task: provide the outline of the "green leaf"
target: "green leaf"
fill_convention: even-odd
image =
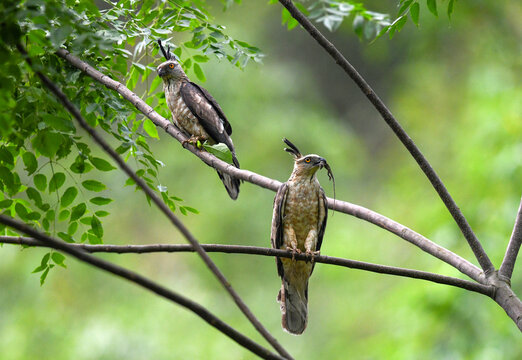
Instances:
[[[58,234],[57,234],[60,238],[66,242],[70,243],[74,243],[75,241],[70,234],[62,232],[58,232]]]
[[[104,217],[110,215],[110,213],[109,212],[100,210],[101,211],[97,211],[96,210],[95,215],[99,217]]]
[[[197,77],[200,81],[205,82],[206,80],[204,73],[201,67],[200,67],[198,63],[194,63],[194,64],[193,68],[195,73]]]
[[[427,6],[430,12],[437,17],[438,15],[437,9],[437,5],[436,0],[427,0]]]
[[[150,137],[159,139],[159,138],[156,126],[155,125],[150,119],[146,118],[145,119],[143,123],[143,128],[145,131]]]
[[[97,217],[96,216],[92,216],[91,221],[91,228],[93,232],[98,238],[102,238],[103,236],[103,228],[101,223]]]
[[[0,162],[2,162],[6,164],[7,165],[14,165],[14,158],[10,151],[6,148],[4,147],[0,147]]]
[[[23,161],[25,166],[25,169],[28,173],[28,175],[32,175],[37,169],[37,165],[38,165],[36,157],[30,152],[25,152],[22,156]]]
[[[185,206],[184,207],[186,210],[196,214],[199,214],[199,211],[196,209],[191,207]]]
[[[23,205],[20,203],[16,203],[15,207],[15,211],[18,216],[23,220],[29,220],[28,217],[28,212],[24,205]]]
[[[65,268],[66,268],[66,265],[64,264],[65,256],[60,253],[56,252],[53,252],[51,258],[54,263]]]
[[[86,205],[85,203],[81,203],[72,208],[70,222],[77,220],[81,217],[83,216],[86,211]]]
[[[70,213],[70,211],[66,209],[62,210],[59,214],[58,219],[61,221],[63,221],[69,217]]]
[[[454,6],[454,0],[449,0],[447,10],[447,14],[449,19],[451,19],[451,16],[453,12]]]
[[[42,130],[37,133],[37,135],[33,138],[32,143],[33,147],[39,151],[43,155],[51,158],[55,155],[63,141],[63,137],[59,134],[48,130]]]
[[[89,200],[89,201],[94,204],[97,205],[106,205],[113,201],[112,199],[103,197],[95,197]]]
[[[103,171],[110,171],[116,168],[109,163],[109,162],[103,159],[95,157],[89,157],[89,159],[96,169]]]
[[[0,209],[7,208],[11,206],[13,202],[12,200],[8,199],[0,201]]]
[[[64,192],[62,196],[60,201],[61,205],[61,207],[66,207],[70,205],[75,199],[78,193],[78,189],[76,187],[72,186],[71,186]]]
[[[54,174],[49,182],[49,193],[51,193],[54,191],[58,190],[64,183],[66,179],[65,174],[60,172],[58,172]]]
[[[34,176],[33,180],[34,184],[38,190],[43,191],[46,189],[47,185],[47,180],[45,175],[41,174],[38,174]]]
[[[77,222],[71,222],[68,227],[67,232],[67,234],[71,236],[75,234],[79,226]]]
[[[232,163],[232,155],[229,148],[224,144],[223,143],[219,143],[214,145],[209,145],[206,141],[203,145],[203,146],[207,151],[223,161],[230,163]]]
[[[88,190],[96,192],[104,191],[103,190],[107,188],[106,187],[104,184],[98,181],[94,180],[87,180],[82,182],[82,186]]]
[[[410,11],[410,13],[412,20],[417,27],[419,26],[419,14],[420,8],[419,3],[415,3],[411,6]]]
[[[203,63],[209,61],[209,57],[201,55],[194,55],[193,58],[196,62],[200,62]]]
[[[43,285],[48,274],[51,267],[49,267],[51,266],[47,267],[40,277],[40,283],[41,287]]]
[[[41,264],[36,268],[31,272],[34,273],[42,271],[46,268],[47,268],[47,265],[50,258],[50,253],[48,253],[44,255],[41,261]]]
[[[402,15],[407,8],[409,7],[413,0],[407,0],[403,2],[399,10],[398,15]]]
[[[26,193],[29,199],[30,199],[39,207],[41,206],[42,202],[42,198],[40,193],[35,189],[31,187],[29,187],[26,189]]]

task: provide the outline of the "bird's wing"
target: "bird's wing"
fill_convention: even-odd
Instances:
[[[319,200],[319,220],[318,218],[319,227],[317,243],[316,251],[320,251],[325,230],[327,222],[328,212],[327,199],[324,190],[320,187],[319,197],[318,202]]]
[[[194,83],[187,81],[182,83],[180,90],[182,98],[191,111],[198,119],[204,128],[216,141],[224,143],[228,145],[227,141],[232,133],[232,128],[221,108],[215,99],[210,94],[207,90]]]
[[[273,214],[271,232],[271,244],[273,248],[278,249],[283,245],[284,237],[283,233],[284,229],[283,222],[285,205],[288,191],[288,184],[284,183],[279,188],[274,199]],[[283,277],[283,268],[281,260],[277,257],[276,260],[279,275]]]

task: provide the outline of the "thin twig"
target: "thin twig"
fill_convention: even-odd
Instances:
[[[479,263],[487,276],[496,270],[463,214],[451,196],[440,178],[419,149],[398,122],[390,111],[379,97],[364,79],[351,64],[321,32],[312,24],[310,20],[297,9],[291,0],[278,0],[301,25],[330,55],[336,62],[349,76],[357,85],[381,115],[385,121],[410,153],[427,177],[454,219],[469,244]]]
[[[520,248],[522,243],[522,197],[516,218],[512,234],[507,247],[505,255],[499,270],[499,275],[503,277],[508,280],[511,279],[514,267],[518,254]]]
[[[369,222],[395,234],[420,248],[424,251],[438,258],[456,268],[464,274],[477,281],[485,283],[484,273],[477,267],[461,257],[429,240],[423,236],[404,226],[386,217],[361,206],[338,200],[328,199],[328,205],[330,209],[354,216]],[[132,104],[155,124],[181,143],[187,139],[180,131],[166,119],[156,112],[134,93],[120,83],[103,74],[64,49],[59,49],[56,54],[110,89],[115,90]],[[217,158],[208,152],[202,151],[188,144],[187,149],[196,155],[205,163],[214,168],[227,173],[235,177],[273,191],[277,191],[280,186],[281,182],[247,170],[239,169]]]
[[[281,359],[283,358],[259,345],[218,318],[205,308],[199,304],[160,285],[137,273],[86,253],[84,250],[77,246],[69,244],[49,236],[36,230],[28,225],[5,215],[0,215],[0,223],[4,224],[20,232],[30,236],[46,246],[56,249],[73,256],[82,261],[132,282],[182,306],[190,310],[196,314],[209,324],[244,347],[263,358],[268,359]]]
[[[174,214],[169,208],[125,162],[95,130],[88,125],[77,108],[72,104],[64,93],[51,81],[46,76],[39,72],[35,71],[45,86],[53,93],[76,120],[79,124],[93,139],[118,165],[128,176],[132,178],[135,182],[155,204],[169,219],[179,230],[200,256],[208,267],[231,296],[236,304],[249,320],[256,329],[274,348],[279,354],[288,359],[293,358],[264,327],[247,306],[201,246],[197,240]],[[21,44],[17,44],[17,48],[24,56],[29,65],[32,66],[30,59],[27,57],[27,53]]]
[[[425,280],[437,283],[449,285],[480,293],[489,296],[493,296],[493,291],[492,287],[465,280],[433,273],[422,271],[389,266],[347,259],[322,255],[318,255],[314,257],[314,262],[340,266],[355,269],[378,273]],[[131,253],[136,253],[141,254],[146,253],[169,252],[194,252],[194,248],[188,244],[162,244],[140,245],[116,245],[102,244],[98,245],[84,244],[69,244],[91,253],[97,253],[97,252],[122,254]],[[311,259],[305,254],[294,254],[284,250],[260,247],[235,245],[207,244],[200,244],[208,252],[212,252],[242,254],[259,255],[272,257],[295,258],[296,260],[307,261]],[[18,244],[22,245],[42,247],[50,247],[49,245],[30,238],[11,236],[0,236],[0,243]]]

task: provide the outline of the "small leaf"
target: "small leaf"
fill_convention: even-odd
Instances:
[[[66,268],[66,265],[63,263],[65,259],[65,256],[60,253],[54,251],[51,257],[54,263],[65,268]]]
[[[74,243],[75,241],[70,234],[62,232],[58,232],[58,234],[57,234],[60,238],[66,242],[70,243]]]
[[[12,200],[8,199],[0,201],[0,209],[6,208],[10,207],[13,202]]]
[[[29,199],[30,199],[39,207],[41,206],[42,202],[42,198],[40,193],[35,189],[31,187],[28,187],[26,190],[27,195]]]
[[[97,205],[106,205],[113,201],[112,199],[103,197],[95,197],[89,200],[89,201],[94,204]]]
[[[54,174],[49,182],[49,193],[51,193],[54,191],[58,190],[64,183],[66,179],[66,177],[64,173],[58,172]]]
[[[51,158],[55,155],[63,141],[63,137],[60,134],[46,130],[43,130],[38,132],[36,136],[33,138],[32,143],[33,147],[45,156]]]
[[[193,58],[196,62],[201,62],[203,63],[209,61],[209,57],[201,55],[194,55]]]
[[[410,13],[412,20],[417,27],[419,26],[419,14],[420,8],[419,3],[415,3],[411,6],[410,11]]]
[[[454,6],[454,0],[449,0],[447,10],[447,14],[449,19],[451,19],[451,16],[453,12]]]
[[[40,285],[42,286],[44,283],[49,271],[51,267],[47,267],[43,273],[42,274],[40,278]]]
[[[94,180],[87,180],[82,182],[82,186],[88,190],[96,192],[104,191],[103,190],[107,188],[106,187],[104,184],[98,181]]]
[[[203,70],[201,68],[198,63],[194,63],[194,68],[193,66],[194,72],[199,80],[203,82],[207,81],[206,80]]]
[[[185,206],[184,207],[186,210],[196,214],[199,214],[199,211],[196,209],[191,207]]]
[[[209,145],[206,141],[203,145],[203,146],[208,152],[214,155],[218,158],[226,162],[231,163],[232,163],[232,155],[229,148],[224,144],[223,143],[219,143],[214,145]]]
[[[96,216],[92,216],[91,221],[91,228],[93,232],[98,238],[102,238],[103,236],[103,228],[101,223],[97,217]]]
[[[78,228],[78,223],[76,222],[71,222],[67,230],[67,234],[72,236],[73,235],[74,235]]]
[[[86,205],[85,203],[81,203],[72,208],[70,222],[74,221],[78,219],[82,216],[83,216],[86,211]]]
[[[117,168],[113,166],[107,161],[103,159],[95,157],[90,157],[89,159],[92,164],[99,170],[104,171],[110,171]]]
[[[75,199],[78,193],[77,187],[71,186],[64,193],[61,198],[61,207],[66,207],[70,205]]]
[[[45,175],[41,174],[38,174],[34,176],[33,180],[34,184],[38,190],[43,191],[46,189],[47,185],[47,180]]]
[[[427,5],[429,10],[433,15],[437,17],[438,15],[437,9],[437,5],[436,0],[427,0]]]
[[[155,125],[150,119],[146,118],[145,119],[143,123],[143,128],[144,130],[150,137],[159,139],[158,133],[157,129]]]
[[[66,209],[60,212],[58,217],[60,221],[63,221],[69,217],[70,213],[70,211]]]
[[[101,211],[97,211],[96,210],[95,215],[99,217],[104,217],[110,215],[110,213],[106,211],[100,210]]]
[[[24,205],[23,205],[20,203],[16,203],[15,207],[15,211],[18,216],[23,220],[28,220],[28,212]]]
[[[25,170],[28,172],[28,175],[32,175],[37,169],[37,165],[38,165],[36,158],[31,152],[25,152],[22,157],[25,166]]]

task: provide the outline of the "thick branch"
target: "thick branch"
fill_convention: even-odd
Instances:
[[[446,249],[432,242],[423,236],[404,226],[384,216],[363,207],[346,202],[328,198],[328,205],[331,209],[360,218],[395,234],[420,248],[424,251],[455,267],[464,274],[477,281],[485,283],[484,275],[480,269],[466,260]],[[67,50],[59,49],[57,54],[82,71],[107,87],[116,91],[158,126],[181,143],[187,138],[173,125],[167,120],[156,112],[134,93],[120,83],[103,74],[78,58],[72,55]],[[211,154],[189,145],[187,148],[209,166],[264,188],[275,191],[281,186],[281,182],[277,181],[247,170],[242,170],[218,159]]]
[[[282,359],[281,357],[269,351],[245,336],[218,318],[201,305],[158,284],[139,274],[104,260],[88,254],[83,250],[77,246],[71,245],[51,237],[32,228],[28,225],[4,215],[0,215],[0,223],[4,224],[20,232],[30,236],[46,246],[57,249],[93,266],[106,271],[134,283],[155,293],[190,310],[199,316],[210,325],[214,327],[244,347],[261,357],[267,359]]]
[[[341,258],[320,255],[314,257],[314,262],[327,264],[368,271],[378,273],[425,280],[457,287],[476,292],[489,296],[493,295],[492,287],[461,279],[417,270],[401,268],[376,264]],[[70,245],[91,253],[101,252],[122,254],[129,253],[182,252],[194,252],[194,248],[188,244],[164,244],[142,245],[109,245],[71,244]],[[214,252],[259,255],[272,257],[274,256],[286,258],[292,258],[292,253],[288,251],[261,247],[234,245],[208,244],[200,244],[208,252]],[[41,247],[53,247],[34,239],[12,236],[0,236],[0,243],[16,244]],[[309,260],[306,254],[294,254],[295,259],[305,261]]]
[[[511,278],[518,253],[522,243],[522,197],[521,202],[518,211],[513,230],[505,255],[499,270],[499,275],[507,279],[511,279]]]
[[[349,76],[357,85],[381,115],[385,121],[410,153],[427,177],[448,209],[470,246],[478,261],[486,275],[493,273],[495,269],[469,224],[451,196],[442,181],[427,160],[390,111],[370,86],[345,57],[321,33],[295,6],[291,0],[278,0],[311,36],[325,49],[336,62]]]
[[[293,358],[264,327],[251,311],[232,287],[225,277],[201,246],[197,240],[174,214],[169,208],[147,185],[124,161],[95,130],[88,125],[77,108],[73,105],[62,91],[42,73],[35,71],[45,86],[53,93],[76,120],[79,124],[93,139],[118,165],[128,176],[132,178],[135,182],[167,217],[179,230],[200,256],[207,266],[218,279],[237,305],[261,335],[276,349],[278,353],[288,359]],[[21,44],[17,44],[17,48],[22,54],[26,56],[26,60],[30,66],[32,66],[25,50]]]

